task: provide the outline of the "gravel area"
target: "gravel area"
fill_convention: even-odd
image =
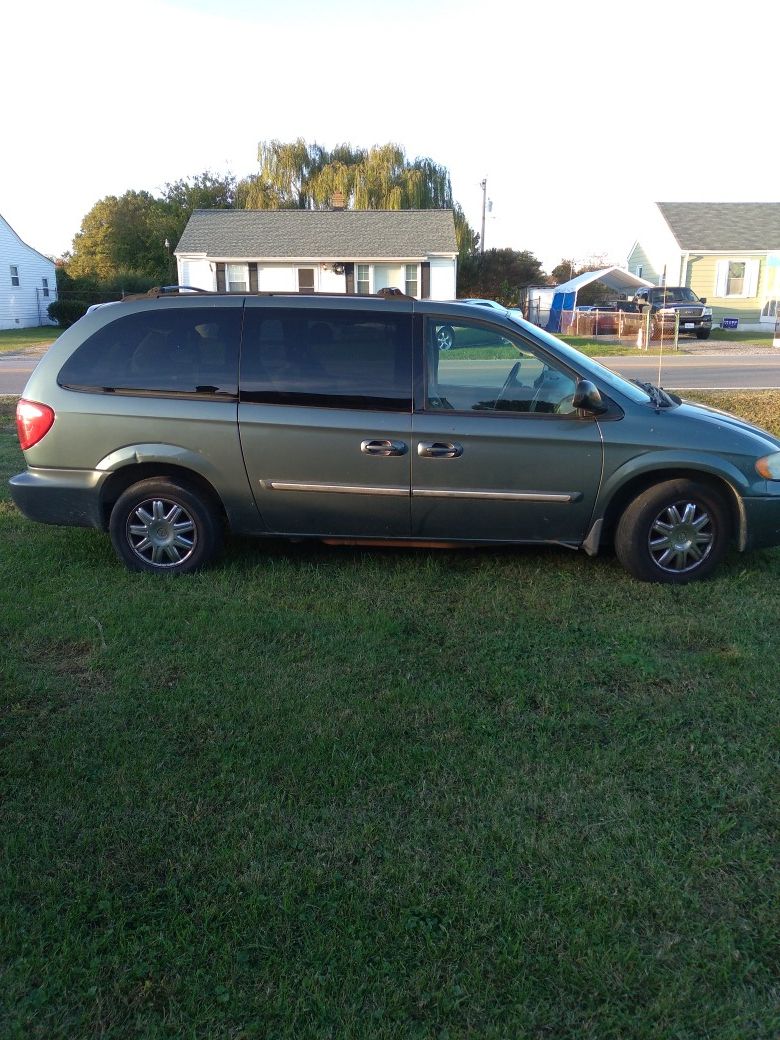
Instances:
[[[770,355],[774,353],[780,354],[780,348],[773,348],[771,344],[761,343],[735,342],[729,343],[716,341],[695,341],[695,343],[680,342],[681,352],[703,356],[725,356]]]

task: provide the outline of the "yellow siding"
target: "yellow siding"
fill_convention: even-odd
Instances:
[[[627,265],[629,270],[632,274],[636,274],[637,270],[637,266],[642,266],[642,272],[641,277],[654,283],[660,282],[660,275],[653,267],[649,258],[640,243],[637,243],[628,258]]]
[[[691,256],[688,263],[686,283],[697,295],[706,297],[708,305],[712,307],[714,323],[718,323],[723,317],[731,316],[739,318],[741,322],[758,322],[760,317],[760,300],[766,273],[765,256],[761,254],[743,255],[736,257],[732,254],[724,254],[717,255]],[[760,261],[757,289],[758,296],[747,298],[720,298],[715,296],[717,281],[717,263],[724,259],[755,260]]]

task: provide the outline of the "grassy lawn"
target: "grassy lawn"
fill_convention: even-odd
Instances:
[[[205,574],[169,581],[128,574],[116,563],[106,537],[94,531],[32,525],[10,504],[5,481],[22,467],[7,403],[0,419],[0,684],[3,700],[3,798],[0,810],[0,1035],[11,1038],[405,1038],[478,1038],[482,1040],[769,1040],[778,1036],[777,680],[780,550],[731,556],[716,580],[680,589],[636,584],[610,556],[594,560],[565,550],[364,551],[232,541],[221,564]],[[708,400],[780,426],[780,396],[709,395]]]
[[[0,331],[0,353],[11,352],[28,347],[54,342],[63,330],[49,325],[35,328],[14,329]]]
[[[766,331],[754,331],[742,330],[722,329],[718,327],[713,327],[710,338],[714,340],[739,343],[749,342],[769,346],[771,346],[774,334],[772,330]]]

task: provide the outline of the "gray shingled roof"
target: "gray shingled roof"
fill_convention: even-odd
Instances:
[[[753,251],[780,250],[780,203],[676,203],[658,202],[658,207],[682,250],[729,251]]]
[[[291,258],[346,260],[368,257],[400,259],[457,252],[452,210],[408,210],[386,211],[337,210],[321,211],[297,210],[194,210],[175,250],[177,254],[204,253],[208,256],[240,259]]]

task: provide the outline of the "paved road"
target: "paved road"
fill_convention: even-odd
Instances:
[[[697,356],[689,355],[662,357],[661,379],[659,381],[659,358],[635,356],[601,359],[603,364],[626,378],[643,380],[661,384],[668,389],[780,389],[780,349],[774,354],[765,353],[744,356]]]
[[[671,355],[662,359],[661,384],[669,389],[706,389],[713,388],[736,389],[780,389],[780,350],[758,354],[733,356]],[[17,354],[0,354],[0,394],[21,394],[28,378],[46,348],[30,348]],[[627,378],[658,382],[658,356],[631,356],[600,359],[606,366]],[[495,362],[500,366],[505,367],[507,362]]]
[[[17,354],[0,353],[0,395],[16,395],[21,394],[27,379],[47,348],[29,348]]]

